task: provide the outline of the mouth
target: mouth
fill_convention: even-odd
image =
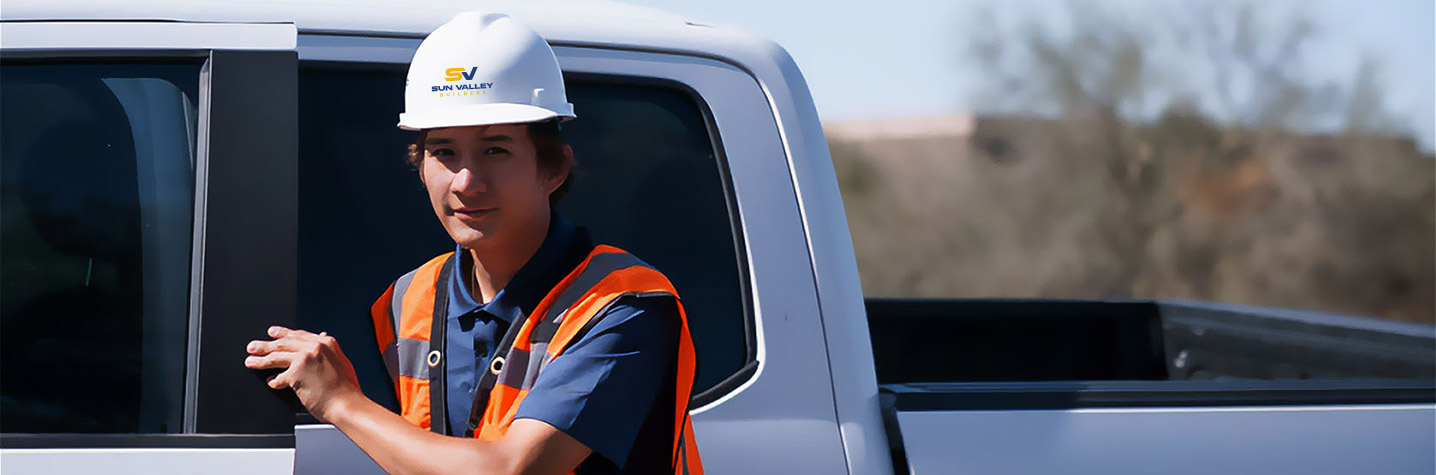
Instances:
[[[496,210],[496,208],[465,207],[463,208],[456,208],[452,210],[454,216],[463,221],[476,221],[481,219]]]

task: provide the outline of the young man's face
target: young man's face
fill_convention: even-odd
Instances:
[[[549,211],[549,196],[566,178],[567,170],[545,170],[539,167],[535,146],[525,125],[505,124],[432,129],[427,132],[420,172],[436,214],[452,238],[465,249],[503,249],[511,239],[532,237],[527,235],[515,236],[513,231],[533,230],[547,219]],[[536,230],[540,237],[547,229]]]

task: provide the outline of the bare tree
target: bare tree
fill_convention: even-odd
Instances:
[[[833,146],[868,294],[911,296],[1174,296],[1353,313],[1432,322],[1436,295],[1436,158],[1419,153],[1411,140],[1389,137],[1397,123],[1383,102],[1379,64],[1367,59],[1346,82],[1322,82],[1307,75],[1312,44],[1323,33],[1297,11],[1276,11],[1261,3],[1168,3],[1145,15],[1127,16],[1089,4],[1068,3],[1064,25],[1045,24],[1033,17],[1005,27],[992,9],[975,17],[964,67],[983,71],[986,82],[975,99],[985,113],[967,145],[949,143],[942,138]],[[1323,127],[1340,135],[1311,135]]]

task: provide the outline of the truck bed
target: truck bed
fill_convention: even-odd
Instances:
[[[896,472],[924,473],[1432,473],[1436,457],[1436,328],[1348,316],[1185,301],[925,300],[870,299],[866,302],[883,408]]]

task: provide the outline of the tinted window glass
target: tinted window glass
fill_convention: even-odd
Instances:
[[[571,221],[589,228],[596,241],[625,248],[667,273],[685,301],[699,357],[695,394],[739,370],[746,360],[742,283],[721,168],[701,110],[689,94],[670,86],[629,85],[581,78],[569,81],[569,98],[581,118],[564,124],[564,133],[578,159],[574,184],[559,209]],[[304,327],[332,332],[342,342],[357,366],[367,393],[380,402],[392,401],[391,386],[378,358],[368,313],[370,305],[395,278],[454,246],[433,214],[415,171],[404,162],[404,153],[413,136],[394,127],[402,107],[403,71],[367,72],[326,68],[305,70],[301,75],[300,321]]]
[[[6,64],[0,86],[0,143],[3,185],[0,189],[0,335],[0,426],[8,433],[178,433],[182,408],[189,284],[198,65],[140,64],[134,65]]]
[[[398,113],[402,110],[403,73],[338,70],[301,70],[299,81],[300,115],[298,316],[301,327],[314,331],[329,331],[341,344],[354,366],[367,396],[391,408],[397,406],[391,383],[381,363],[369,315],[370,306],[393,280],[435,256],[452,249],[453,243],[435,218],[415,170],[406,163],[403,155],[412,136],[396,127]]]
[[[733,230],[715,148],[700,111],[689,95],[675,89],[653,86],[630,86],[572,81],[568,93],[580,118],[563,125],[565,136],[573,146],[578,164],[571,194],[560,203],[560,212],[589,228],[597,242],[612,244],[634,253],[668,275],[683,300],[699,359],[694,394],[710,387],[740,368],[745,361],[743,300]]]

